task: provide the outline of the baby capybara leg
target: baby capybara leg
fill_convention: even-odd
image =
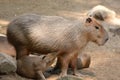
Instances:
[[[16,55],[17,55],[16,59],[19,59],[23,57],[24,56],[29,55],[29,53],[28,49],[23,46],[18,46],[20,47],[15,47],[16,51]]]
[[[37,71],[37,80],[46,80],[46,79],[42,71]]]

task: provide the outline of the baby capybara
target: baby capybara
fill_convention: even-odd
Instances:
[[[17,73],[22,76],[28,78],[40,79],[39,80],[42,78],[42,80],[46,80],[43,74],[43,73],[54,61],[57,56],[56,57],[56,53],[51,53],[49,54],[48,54],[44,56],[40,57],[41,56],[25,56],[20,59],[17,60]]]
[[[101,24],[99,24],[94,18],[88,17],[84,17],[80,20],[70,20],[57,16],[43,16],[32,14],[27,14],[29,15],[25,15],[18,17],[9,23],[7,31],[7,34],[9,42],[15,47],[17,54],[17,59],[19,59],[25,56],[30,54],[32,52],[42,54],[46,54],[55,52],[59,54],[57,57],[60,59],[61,67],[61,72],[60,76],[62,77],[67,75],[67,71],[69,62],[71,62],[73,66],[72,66],[74,74],[76,74],[76,61],[78,56],[78,52],[79,54],[87,44],[90,41],[95,43],[99,45],[104,45],[108,39],[108,34]]]

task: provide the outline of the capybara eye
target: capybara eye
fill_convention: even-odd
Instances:
[[[94,27],[97,29],[99,29],[99,27],[97,26]]]

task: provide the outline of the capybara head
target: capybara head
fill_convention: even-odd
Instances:
[[[52,64],[57,56],[57,53],[50,53],[42,57],[42,59],[46,64],[48,66],[52,65]]]
[[[97,43],[99,45],[104,45],[106,41],[107,41],[109,37],[108,38],[108,33],[106,31],[103,27],[103,26],[98,23],[94,18],[90,17],[86,19],[86,24],[85,24],[87,28],[88,35],[88,39],[93,42]]]

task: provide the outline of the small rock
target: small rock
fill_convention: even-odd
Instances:
[[[0,53],[0,73],[5,74],[11,73],[12,72],[16,72],[17,67],[16,64],[16,60],[10,56],[6,54],[2,53]]]
[[[83,79],[73,76],[67,76],[63,77],[56,80],[81,80]]]
[[[11,74],[4,75],[0,75],[0,80],[32,80],[34,79],[29,79],[22,77],[15,73],[11,73]]]

